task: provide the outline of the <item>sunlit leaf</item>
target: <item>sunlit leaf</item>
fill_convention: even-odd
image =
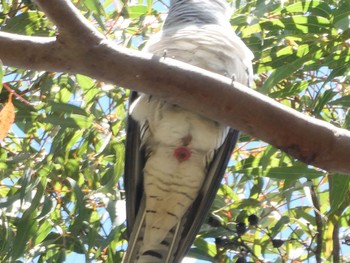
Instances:
[[[282,12],[301,13],[305,13],[309,12],[312,14],[321,16],[325,17],[329,17],[331,13],[331,9],[329,5],[322,1],[315,1],[305,0],[303,1],[299,1],[287,6],[283,8]]]
[[[274,30],[283,29],[288,30],[305,33],[327,33],[329,29],[330,24],[329,20],[323,17],[319,16],[294,16],[292,17],[287,17],[279,19],[270,19],[261,23],[262,28],[269,30]]]
[[[2,27],[2,30],[13,33],[19,34],[30,35],[39,34],[43,36],[48,36],[51,34],[51,30],[50,30],[44,25],[47,24],[47,20],[44,20],[43,17],[44,17],[43,13],[37,12],[28,11],[20,14],[8,20],[8,21],[4,27]]]
[[[128,8],[129,12],[130,18],[134,19],[146,14],[148,11],[148,7],[144,5],[138,5],[134,6],[131,6]]]
[[[100,1],[94,0],[85,0],[83,1],[82,1],[87,8],[94,13],[99,16],[103,16],[104,14],[104,9],[103,9]]]

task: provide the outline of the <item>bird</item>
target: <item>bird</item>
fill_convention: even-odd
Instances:
[[[126,199],[128,247],[123,259],[123,263],[179,263],[188,252],[210,209],[239,136],[239,131],[159,98],[148,94],[132,92],[130,96],[125,158],[124,185]],[[251,86],[253,73],[252,66],[253,54],[235,33],[230,23],[231,10],[226,0],[171,0],[168,14],[161,30],[149,39],[144,50],[157,56],[166,56],[233,79],[247,86]]]

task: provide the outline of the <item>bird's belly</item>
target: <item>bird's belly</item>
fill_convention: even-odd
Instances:
[[[154,126],[158,127],[153,132],[154,139],[160,144],[172,147],[178,147],[185,146],[194,151],[207,153],[216,149],[222,144],[225,137],[227,128],[215,122],[193,113],[182,109],[176,106],[170,106],[176,108],[175,110],[167,109],[162,112],[162,119]]]

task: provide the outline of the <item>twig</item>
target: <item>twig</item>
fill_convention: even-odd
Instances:
[[[22,102],[28,105],[33,106],[34,106],[34,105],[25,99],[23,98],[12,89],[9,87],[7,83],[3,83],[3,87],[11,94],[12,94]]]
[[[340,261],[340,248],[339,231],[339,224],[337,221],[334,225],[333,234],[332,233],[333,243],[333,248],[332,252],[333,258],[333,263],[339,263]]]
[[[315,256],[316,260],[317,263],[321,263],[322,261],[321,255],[322,251],[323,243],[323,225],[322,218],[320,215],[321,207],[313,184],[311,184],[310,190],[312,202],[315,210],[316,232],[317,230],[316,237],[316,247],[314,251]]]

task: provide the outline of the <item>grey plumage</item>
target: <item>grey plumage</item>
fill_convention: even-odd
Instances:
[[[227,18],[230,14],[229,8],[227,3],[221,0],[205,1],[201,0],[197,1],[193,0],[172,0],[171,4],[167,18],[164,24],[163,29],[165,31],[169,28],[183,27],[197,25],[197,26],[210,24],[214,25],[218,25],[229,28],[231,27]]]
[[[129,238],[129,246],[124,262],[179,262],[190,247],[212,203],[238,136],[238,132],[206,118],[146,94],[141,94],[132,102],[128,127],[125,178],[127,205],[127,218]],[[232,30],[228,21],[227,3],[222,0],[173,0],[162,31],[150,39],[145,50],[160,56],[166,51],[168,56],[211,71],[227,76],[235,75],[236,81],[249,85],[252,74],[251,64],[252,54]]]

